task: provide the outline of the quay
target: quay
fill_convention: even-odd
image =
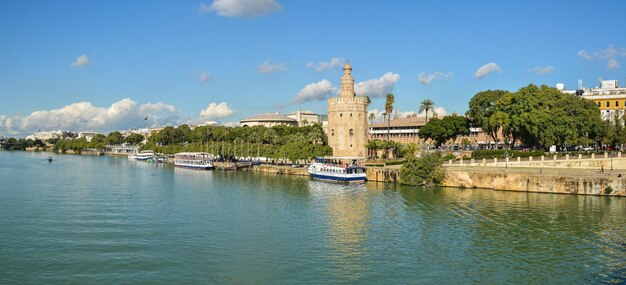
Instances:
[[[443,186],[461,188],[477,188],[510,191],[588,195],[605,195],[626,197],[626,158],[618,157],[611,157],[607,155],[583,157],[577,155],[575,159],[554,157],[547,159],[538,158],[533,162],[533,158],[519,159],[519,165],[517,158],[507,161],[485,163],[481,160],[473,163],[456,161],[450,161],[444,164],[446,175]],[[401,165],[380,167],[367,167],[367,181],[372,182],[399,183],[399,173]],[[279,174],[308,176],[306,168],[294,168],[289,166],[261,165],[252,167],[249,171]]]

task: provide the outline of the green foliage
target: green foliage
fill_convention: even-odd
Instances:
[[[613,191],[613,188],[611,186],[607,186],[604,190],[604,194],[606,195],[610,195]]]
[[[395,165],[404,164],[406,160],[398,160],[394,161],[389,161],[384,163],[385,166],[390,166]]]
[[[442,165],[444,161],[439,153],[429,153],[420,158],[408,158],[401,168],[400,171],[400,183],[408,185],[423,185],[425,186],[440,185],[445,178],[445,171]]]
[[[500,98],[509,93],[508,91],[500,90],[488,90],[475,94],[469,103],[469,109],[466,114],[474,125],[479,126],[487,133],[491,136],[494,141],[498,141],[498,131],[502,126],[498,120],[490,120],[498,110],[496,103]]]
[[[141,148],[154,150],[161,153],[170,154],[187,151],[199,151],[210,152],[216,155],[233,156],[262,156],[276,159],[287,158],[293,161],[310,159],[319,156],[327,156],[332,154],[332,150],[327,144],[327,138],[320,124],[302,127],[276,126],[268,128],[262,126],[246,127],[202,126],[197,127],[192,130],[187,130],[188,126],[183,125],[177,128],[167,127],[151,136],[147,143]]]
[[[520,141],[526,146],[544,149],[552,145],[564,146],[588,145],[602,136],[606,131],[606,126],[601,120],[598,107],[592,101],[570,94],[566,94],[545,85],[539,86],[531,84],[514,93],[498,90],[490,90],[478,93],[470,100],[469,107],[467,114],[473,122],[491,135],[494,141],[498,141],[497,136],[500,130],[509,145],[514,145]]]
[[[113,145],[118,145],[123,143],[124,141],[124,139],[122,135],[119,131],[115,131],[110,133],[109,133],[106,139],[106,144]]]
[[[425,112],[426,122],[428,122],[428,113],[432,110],[433,110],[435,106],[433,101],[430,99],[423,99],[425,100],[421,101],[418,107],[418,113]]]
[[[144,139],[144,136],[140,134],[134,133],[125,138],[125,142],[128,144],[133,145],[137,145],[141,143]]]
[[[469,135],[470,132],[467,119],[465,117],[454,114],[452,115],[443,117],[442,119],[435,118],[431,119],[428,123],[419,130],[420,137],[434,140],[438,147],[449,140],[455,140],[459,136]]]
[[[443,160],[446,161],[456,159],[456,156],[453,154],[449,153],[442,157]]]
[[[501,150],[476,150],[472,152],[472,158],[476,159],[491,158],[505,158],[508,154],[508,157],[529,157],[531,156],[536,157],[544,155],[544,151],[541,150],[529,151],[505,150],[499,149]]]

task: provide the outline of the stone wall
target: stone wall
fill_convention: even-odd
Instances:
[[[534,169],[478,167],[446,167],[446,175],[445,186],[469,188],[484,188],[498,190],[571,194],[596,195],[604,195],[607,187],[612,188],[611,196],[626,196],[626,175],[616,172],[608,171],[604,172],[580,170],[556,169]]]

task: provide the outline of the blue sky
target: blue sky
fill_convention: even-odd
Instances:
[[[104,131],[163,124],[194,123],[213,120],[228,124],[254,114],[269,112],[289,113],[298,109],[326,113],[326,99],[339,88],[343,62],[350,60],[358,87],[357,92],[372,97],[371,111],[381,111],[385,93],[394,92],[397,108],[401,113],[416,112],[419,101],[431,98],[442,113],[465,112],[470,98],[477,92],[489,89],[516,90],[530,83],[551,85],[561,82],[574,89],[579,78],[587,88],[597,85],[598,78],[616,79],[626,86],[626,40],[624,36],[626,1],[375,1],[211,0],[200,1],[1,1],[0,7],[0,135],[22,135],[33,131],[63,129]]]

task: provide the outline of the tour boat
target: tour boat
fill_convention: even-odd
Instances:
[[[310,175],[313,178],[330,181],[356,183],[366,181],[366,173],[365,168],[362,163],[357,163],[357,158],[316,158],[314,162],[307,168],[307,171]],[[344,161],[351,161],[348,163],[344,163]]]
[[[151,150],[145,150],[136,154],[136,155],[135,159],[139,161],[146,161],[151,158],[155,157],[155,153]]]
[[[185,152],[181,153],[175,153],[175,159],[174,163],[176,167],[186,168],[193,169],[205,170],[214,168],[212,161],[213,156],[207,153],[201,152]]]

